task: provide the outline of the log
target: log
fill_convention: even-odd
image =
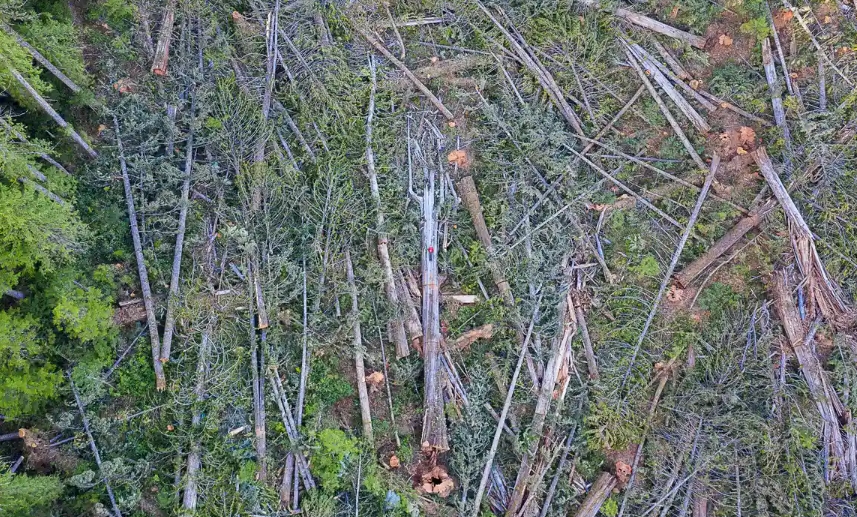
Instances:
[[[312,490],[316,488],[316,484],[310,473],[307,460],[302,451],[297,450],[300,435],[296,426],[286,394],[281,381],[274,365],[268,372],[272,393],[280,411],[283,424],[286,430],[289,441],[293,449],[293,454],[296,467],[306,491]]]
[[[377,248],[379,260],[384,274],[384,286],[387,299],[395,315],[389,320],[390,334],[395,347],[397,358],[407,357],[410,352],[403,319],[401,315],[401,308],[388,246],[389,240],[386,231],[385,216],[381,199],[376,170],[374,154],[372,145],[374,109],[377,84],[375,60],[370,58],[370,72],[371,84],[368,113],[366,124],[366,159],[371,195],[375,205],[376,215]]]
[[[73,128],[68,122],[64,120],[36,90],[26,80],[4,57],[3,60],[8,67],[9,71],[16,80],[33,98],[43,111],[71,136],[71,138],[92,158],[96,158],[98,155],[81,136]]]
[[[414,84],[440,112],[449,122],[454,122],[455,117],[452,112],[445,107],[438,97],[433,94],[410,70],[379,41],[375,37],[365,30],[355,27],[355,31],[359,34],[371,45],[383,55],[392,63],[404,73],[407,78],[411,80]]]
[[[167,75],[169,54],[171,41],[175,18],[175,11],[177,4],[177,0],[167,0],[161,24],[161,28],[156,46],[155,53],[151,70],[154,75],[163,76]]]
[[[180,198],[180,208],[171,275],[165,318],[163,338],[160,355],[160,360],[165,363],[170,360],[171,346],[175,323],[175,306],[178,302],[178,294],[184,241],[186,230],[187,215],[189,208],[189,197],[193,159],[194,121],[191,122],[186,145],[186,152],[183,183]],[[195,98],[191,99],[191,115],[194,111]]]
[[[255,321],[254,304],[256,280],[256,272],[248,264],[249,280],[249,291],[248,302],[250,311],[249,324],[249,339],[251,375],[251,382],[253,401],[253,414],[255,445],[257,464],[259,465],[258,474],[259,481],[265,483],[267,477],[266,458],[266,423],[264,401],[264,387],[262,381],[264,377],[264,363],[263,359],[265,351],[258,346],[257,333]],[[267,330],[262,329],[263,336]]]
[[[353,337],[353,351],[355,362],[355,371],[363,429],[363,437],[370,444],[374,443],[374,438],[368,392],[366,382],[362,336],[360,321],[360,313],[358,301],[358,292],[355,280],[350,252],[346,247],[345,254],[347,281],[349,286],[351,298],[351,313]]]
[[[162,392],[166,387],[163,364],[160,360],[160,345],[157,322],[152,294],[149,281],[147,268],[143,254],[132,190],[120,134],[119,122],[115,114],[113,118],[123,182],[132,239],[147,319],[151,344],[154,371],[156,379],[156,389]]]
[[[789,161],[793,154],[792,142],[781,94],[781,88],[778,83],[778,77],[769,40],[766,38],[762,40],[762,50],[763,64],[766,78],[769,88],[774,115],[776,124],[781,131],[785,142],[787,157]]]
[[[683,288],[687,288],[692,281],[724,254],[751,230],[760,224],[775,205],[773,201],[768,201],[749,215],[743,218],[724,235],[710,248],[703,254],[676,274],[674,278],[678,285]]]
[[[576,323],[581,332],[581,338],[583,343],[590,380],[598,380],[600,377],[597,362],[588,328],[580,299],[580,293],[574,291],[570,294],[575,314]]]
[[[26,40],[10,26],[5,23],[0,23],[0,27],[17,41],[19,45],[30,53],[34,60],[35,60],[75,93],[79,93],[82,89],[55,66],[36,49],[29,44]]]
[[[69,207],[68,203],[63,199],[43,186],[36,183],[30,179],[21,177],[18,181],[30,187],[44,195],[52,201],[63,207]]]
[[[618,484],[618,480],[615,475],[609,472],[602,472],[596,479],[583,502],[575,514],[575,517],[596,517],[602,505],[609,497]]]
[[[413,299],[410,293],[403,275],[400,269],[396,269],[397,281],[397,286],[400,296],[405,304],[405,313],[404,324],[412,346],[422,350],[421,339],[423,337],[422,324]]]

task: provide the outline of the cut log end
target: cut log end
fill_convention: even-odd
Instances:
[[[154,75],[159,76],[166,76],[167,74],[167,69],[165,68],[157,67],[153,67],[151,71]]]

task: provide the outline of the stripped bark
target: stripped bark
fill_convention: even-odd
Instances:
[[[696,278],[741,239],[751,230],[760,224],[775,205],[773,201],[768,201],[749,215],[743,218],[702,255],[689,264],[673,277],[679,286],[685,288]]]
[[[175,18],[175,11],[177,4],[177,0],[167,0],[163,16],[159,35],[151,68],[151,71],[154,75],[163,76],[167,75],[168,63],[170,47]]]
[[[36,90],[26,80],[5,58],[2,58],[7,66],[9,71],[15,79],[28,93],[33,98],[43,111],[71,136],[71,137],[91,158],[95,158],[99,155],[90,146],[73,128],[68,122],[64,120]]]
[[[388,247],[389,241],[386,231],[385,217],[382,204],[375,165],[375,161],[372,142],[376,87],[376,68],[374,59],[370,58],[370,70],[371,84],[368,113],[366,124],[366,153],[367,169],[372,197],[375,204],[376,213],[377,249],[384,275],[384,284],[387,301],[395,312],[389,323],[391,339],[395,346],[397,358],[407,357],[410,352],[401,311],[400,303]]]
[[[121,517],[121,513],[118,507],[113,490],[102,467],[102,461],[89,425],[89,421],[85,413],[85,409],[70,373],[68,376],[70,386],[72,390],[82,421],[87,438],[97,466],[102,476],[102,481],[105,485],[106,490],[112,506],[115,517]]]
[[[598,380],[600,377],[590,335],[588,329],[580,297],[579,291],[572,291],[571,296],[575,314],[576,323],[581,332],[581,337],[584,347],[584,349],[590,380]]]
[[[416,309],[416,305],[411,295],[401,270],[398,268],[395,272],[397,278],[396,282],[400,297],[404,302],[405,306],[404,324],[412,346],[418,350],[422,350],[421,339],[423,335],[422,325],[419,314]]]
[[[178,303],[178,295],[183,248],[186,229],[186,224],[189,207],[189,197],[193,159],[193,146],[194,128],[192,119],[186,144],[186,155],[182,188],[180,198],[180,210],[178,222],[169,290],[165,317],[164,330],[160,354],[160,359],[164,364],[170,360],[171,346],[175,323],[175,307]],[[192,98],[190,111],[193,116],[195,102],[195,98]]]
[[[119,153],[119,157],[132,239],[147,319],[151,344],[154,371],[156,379],[156,389],[161,392],[166,386],[163,364],[160,360],[160,343],[158,331],[158,325],[149,281],[147,268],[143,254],[141,240],[130,180],[121,139],[118,119],[113,116],[115,134]]]
[[[532,472],[532,465],[541,445],[543,438],[543,431],[562,363],[569,343],[577,329],[573,313],[573,307],[569,306],[568,298],[564,297],[558,311],[561,316],[562,326],[561,334],[553,338],[548,362],[545,368],[530,426],[530,432],[541,439],[536,440],[524,451],[506,513],[506,517],[515,517],[523,503],[527,490],[531,488],[530,484]]]
[[[355,363],[355,371],[358,395],[359,398],[364,439],[371,444],[374,440],[369,398],[367,389],[361,326],[360,321],[360,313],[358,301],[358,292],[354,276],[353,267],[350,252],[347,248],[345,254],[347,281],[349,286],[351,298],[351,321],[353,336],[353,351]]]
[[[777,174],[765,148],[761,147],[751,153],[765,179],[785,213],[789,224],[789,232],[799,268],[805,280],[810,303],[808,317],[813,318],[817,308],[826,319],[837,328],[847,328],[853,325],[857,319],[857,312],[845,302],[840,293],[840,289],[830,278],[817,252],[812,232]]]
[[[36,49],[29,44],[26,40],[10,26],[5,23],[0,23],[0,27],[8,34],[12,36],[18,43],[22,47],[30,53],[35,60],[75,93],[79,93],[82,89],[77,85],[68,77],[54,65]]]

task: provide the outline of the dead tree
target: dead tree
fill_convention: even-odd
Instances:
[[[115,517],[121,517],[121,513],[118,507],[113,491],[107,478],[103,471],[101,457],[90,429],[89,425],[89,421],[85,413],[85,409],[70,373],[68,378],[82,421],[89,443],[92,452],[98,468],[101,473],[102,479],[112,506]]]
[[[810,318],[814,317],[816,307],[829,322],[840,329],[852,326],[857,316],[853,308],[848,306],[841,296],[838,286],[830,279],[816,249],[813,234],[779,177],[764,147],[760,148],[751,153],[761,172],[786,215],[789,225],[789,232],[799,268],[805,279],[809,298]]]
[[[358,299],[358,292],[354,276],[353,267],[350,251],[346,248],[345,255],[347,280],[351,296],[351,323],[353,335],[353,350],[355,362],[355,371],[361,414],[364,438],[371,444],[374,440],[369,398],[367,389],[361,326]]]
[[[208,356],[210,344],[211,325],[203,331],[201,343],[198,352],[196,371],[196,382],[194,390],[194,407],[191,424],[194,429],[199,429],[202,423],[202,404],[205,394],[205,387],[209,361]],[[197,437],[193,443],[188,455],[185,473],[184,492],[182,502],[183,509],[190,512],[195,510],[198,497],[198,477],[201,464],[202,449],[201,438]]]
[[[388,247],[389,241],[386,231],[385,218],[380,193],[375,165],[375,161],[372,142],[376,87],[376,66],[373,58],[369,58],[371,85],[368,112],[366,126],[366,153],[367,169],[371,193],[376,208],[377,242],[378,255],[384,274],[384,284],[387,300],[395,312],[389,323],[391,339],[395,345],[397,359],[407,357],[410,352],[401,311],[400,303]]]
[[[68,122],[63,119],[25,78],[4,58],[2,59],[7,66],[9,71],[15,79],[28,93],[46,114],[54,120],[60,127],[64,129],[79,146],[92,158],[96,158],[98,155],[81,136],[73,128]]]
[[[170,47],[175,18],[175,12],[177,4],[177,0],[167,0],[162,19],[160,31],[156,47],[151,71],[154,75],[163,76],[167,74]]]
[[[397,268],[395,272],[396,278],[396,285],[400,298],[404,303],[404,324],[412,346],[422,351],[421,338],[423,337],[422,324],[413,298],[408,288],[401,270]]]
[[[704,49],[706,42],[705,38],[678,29],[651,18],[628,10],[623,8],[617,8],[610,11],[616,16],[634,24],[650,30],[679,40],[700,49]],[[599,0],[582,0],[582,3],[590,7],[601,7]]]
[[[857,486],[857,441],[855,441],[855,430],[850,410],[843,404],[824,370],[822,363],[814,352],[813,341],[820,317],[808,332],[792,296],[793,286],[786,271],[779,271],[774,274],[772,289],[775,307],[780,317],[786,336],[793,351],[810,393],[822,419],[822,441],[829,450],[826,456],[832,463],[833,478],[848,480],[853,486]]]
[[[260,284],[257,276],[261,273],[248,262],[249,295],[248,299],[250,307],[249,335],[252,378],[252,387],[254,423],[255,447],[259,468],[258,472],[259,480],[264,483],[267,477],[266,446],[266,418],[264,402],[264,362],[266,334],[267,329],[261,328],[263,346],[259,348],[256,332],[256,327],[262,319],[255,319],[263,313],[262,307],[258,307],[258,312],[254,312],[254,299],[258,299]]]
[[[540,297],[535,309],[514,370],[512,376],[502,410],[498,418],[498,422],[487,457],[486,462],[477,492],[474,500],[473,513],[473,517],[477,517],[481,512],[481,501],[492,471],[494,457],[495,457],[500,438],[505,425],[505,421],[508,415],[520,372],[532,334],[533,328],[538,318],[538,313],[541,297]]]
[[[423,164],[423,196],[417,196],[409,185],[411,195],[420,204],[422,212],[422,248],[421,252],[423,348],[424,362],[424,414],[421,443],[423,450],[445,451],[449,448],[442,387],[445,383],[445,375],[441,359],[440,309],[440,294],[438,274],[438,209],[436,205],[436,170],[428,164],[422,153],[418,152]],[[409,138],[409,161],[410,159],[410,136]]]
[[[175,306],[178,302],[178,293],[184,241],[186,230],[186,224],[189,207],[189,197],[193,159],[193,145],[194,129],[192,120],[186,144],[186,155],[183,181],[180,199],[180,208],[174,253],[164,326],[164,330],[160,356],[160,360],[165,363],[170,360],[171,346],[175,323]],[[191,115],[194,110],[195,99],[191,99]]]
[[[19,45],[30,53],[34,60],[35,60],[75,93],[79,93],[82,89],[77,85],[61,71],[56,67],[36,49],[29,44],[25,39],[6,23],[2,23],[0,26],[6,33],[15,38]]]
[[[0,117],[0,125],[22,143],[29,143],[26,137],[14,128],[5,117]],[[68,170],[46,153],[40,150],[36,152],[40,158],[65,174],[70,176],[71,174]]]
[[[565,354],[570,341],[577,329],[573,312],[573,308],[568,301],[568,296],[564,296],[558,308],[562,324],[560,334],[553,338],[548,362],[545,368],[543,377],[530,426],[531,435],[538,437],[523,454],[516,478],[515,486],[510,497],[505,517],[516,517],[527,492],[531,488],[532,470],[533,461],[538,453],[543,437],[543,432],[554,391]]]
[[[125,194],[130,227],[137,265],[138,273],[140,280],[150,337],[154,370],[156,379],[156,387],[158,391],[163,391],[166,387],[163,365],[160,359],[160,345],[156,315],[145,261],[142,250],[142,246],[130,180],[121,140],[118,118],[114,114],[113,118]]]
[[[768,38],[762,39],[762,50],[763,64],[766,78],[769,88],[774,115],[776,124],[781,131],[785,142],[787,166],[790,168],[790,161],[793,154],[792,142],[781,95],[781,88],[779,84],[772,51]]]

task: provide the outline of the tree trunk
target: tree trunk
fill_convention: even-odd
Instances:
[[[178,0],[167,0],[161,24],[160,32],[155,51],[151,72],[156,75],[163,76],[167,75],[169,53],[175,18],[175,11]]]
[[[92,158],[96,158],[99,155],[83,139],[50,105],[25,79],[16,69],[11,66],[7,61],[6,63],[10,72],[16,80],[34,99],[41,108],[62,128],[67,131],[74,141]]]
[[[358,298],[358,292],[355,281],[350,251],[346,248],[345,253],[347,279],[351,296],[351,312],[353,335],[353,350],[355,361],[356,379],[359,398],[364,437],[370,444],[374,443],[374,439],[368,392],[366,384],[366,378]]]
[[[419,350],[423,349],[420,341],[423,336],[422,324],[413,299],[410,293],[401,270],[397,269],[395,272],[397,286],[401,300],[403,300],[405,305],[405,315],[404,322],[411,345]]]
[[[186,145],[186,156],[183,182],[180,200],[180,209],[171,275],[165,320],[165,324],[160,356],[160,360],[165,363],[170,360],[171,346],[175,322],[175,306],[178,302],[178,295],[184,238],[185,238],[187,216],[189,208],[189,196],[193,158],[193,120],[189,130]],[[191,116],[194,111],[195,99],[191,100]]]
[[[160,360],[160,345],[156,315],[144,257],[142,247],[136,212],[134,206],[133,194],[122,145],[118,120],[114,114],[113,119],[119,153],[119,157],[128,212],[130,227],[146,313],[152,350],[153,366],[156,378],[156,387],[158,391],[164,390],[166,385],[162,362]]]
[[[24,143],[29,143],[26,137],[18,131],[7,121],[5,117],[0,117],[0,125],[14,136],[20,141]],[[62,172],[67,175],[71,175],[69,171],[46,153],[39,151],[38,156],[43,160]]]
[[[264,354],[264,350],[259,350],[254,319],[253,302],[256,293],[254,288],[258,283],[258,271],[248,265],[249,293],[250,314],[249,329],[250,353],[252,380],[252,385],[254,424],[255,445],[257,460],[259,466],[258,479],[264,484],[267,478],[266,459],[266,428],[262,380],[264,375],[260,359]],[[263,328],[262,333],[267,332]]]

